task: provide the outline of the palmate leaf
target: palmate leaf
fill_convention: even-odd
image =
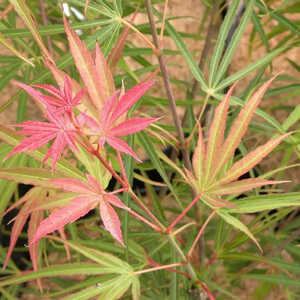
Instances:
[[[203,135],[200,124],[199,129],[198,142],[192,159],[193,165],[193,172],[186,170],[185,179],[195,190],[201,200],[213,209],[228,223],[242,231],[246,234],[260,247],[256,240],[247,227],[229,213],[231,211],[238,211],[237,201],[233,203],[222,198],[222,195],[238,194],[266,185],[283,183],[285,181],[277,181],[267,180],[260,178],[254,178],[237,181],[239,177],[249,171],[265,157],[281,142],[290,134],[287,134],[274,138],[265,144],[246,154],[243,158],[236,162],[224,172],[223,169],[228,162],[232,159],[235,151],[239,145],[262,98],[267,89],[275,77],[273,77],[258,89],[244,106],[232,124],[227,137],[224,139],[225,126],[229,103],[234,86],[231,88],[223,100],[217,107],[209,130],[207,143],[203,140]]]
[[[61,242],[77,252],[78,252],[88,259],[93,261],[101,266],[102,274],[117,274],[112,279],[104,280],[99,277],[99,281],[96,285],[94,284],[88,288],[84,289],[63,299],[89,299],[93,296],[101,294],[102,299],[119,299],[129,288],[132,284],[133,299],[138,300],[140,293],[140,285],[138,276],[134,274],[133,268],[126,262],[111,254],[107,253],[91,248],[83,246],[79,243],[68,241],[64,241],[56,237],[52,237],[50,238]]]
[[[3,268],[6,268],[9,259],[11,255],[16,243],[19,236],[29,216],[29,212],[38,200],[44,196],[45,192],[40,188],[37,187],[32,189],[27,193],[26,192],[25,196],[20,199],[21,202],[25,202],[18,215],[16,216],[14,224],[11,232],[9,249],[8,249]],[[10,210],[14,207],[10,207],[10,209],[8,210]]]
[[[81,114],[83,120],[82,122],[88,126],[92,133],[94,135],[99,137],[98,142],[99,147],[102,148],[105,143],[107,143],[119,152],[123,152],[134,157],[136,160],[140,161],[132,149],[128,146],[126,142],[118,137],[131,134],[141,131],[157,120],[154,118],[133,118],[119,123],[125,116],[128,111],[154,83],[154,80],[143,82],[134,86],[126,92],[122,88],[121,92],[115,92],[113,96],[106,101],[100,111],[99,118],[100,122],[97,121],[85,114]]]
[[[65,76],[68,74],[63,71],[57,68],[57,66],[48,62],[44,62],[47,67],[51,72],[56,81],[57,85],[61,88],[65,87],[64,86]],[[88,94],[87,96],[87,92],[82,95],[81,103],[83,104],[78,105],[78,109],[81,111],[85,111],[95,117],[97,114],[96,108],[92,101],[90,100]],[[78,82],[74,79],[70,77],[73,94],[73,97],[74,95],[79,93],[82,89],[82,88]]]
[[[73,149],[77,149],[75,142],[77,139],[75,134],[76,130],[73,124],[70,119],[67,115],[62,116],[57,114],[49,108],[47,110],[47,119],[51,122],[28,121],[15,125],[23,128],[19,132],[22,134],[31,136],[25,138],[7,155],[5,159],[6,159],[18,153],[26,151],[35,150],[48,143],[49,141],[54,140],[53,143],[47,152],[43,160],[44,163],[48,158],[52,157],[52,173],[55,169],[55,166],[61,155],[66,146],[68,146]]]
[[[54,179],[49,182],[69,192],[76,193],[70,204],[59,209],[51,213],[50,216],[41,222],[34,236],[31,241],[32,244],[40,240],[39,239],[56,230],[62,229],[66,224],[71,223],[85,215],[91,210],[95,208],[98,203],[100,206],[100,214],[105,227],[111,234],[118,241],[124,246],[122,235],[120,227],[120,222],[118,216],[111,205],[127,210],[128,208],[123,204],[119,198],[112,193],[108,193],[104,192],[100,182],[89,174],[87,174],[87,183],[74,178],[66,178]]]
[[[259,104],[264,94],[275,77],[273,77],[268,81],[257,91],[256,91],[242,109],[238,116],[233,123],[231,127],[227,137],[225,140],[221,150],[222,155],[219,157],[215,157],[217,164],[211,174],[210,181],[213,182],[217,175],[229,160],[240,143],[242,138],[246,131],[255,111]]]
[[[71,163],[66,160],[61,158],[56,164],[56,171],[64,176],[72,177],[77,178],[84,178],[84,174],[77,168],[72,165]],[[13,146],[16,146],[22,141],[23,137],[18,132],[11,129],[3,125],[0,125],[0,139]],[[38,149],[34,151],[30,151],[25,154],[27,154],[32,157],[38,161],[42,162],[46,154],[46,150],[44,149]],[[52,162],[48,159],[45,163],[46,165],[51,166]]]

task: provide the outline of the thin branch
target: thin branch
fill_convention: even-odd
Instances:
[[[132,190],[130,187],[129,192],[129,193],[131,196],[138,204],[148,215],[152,220],[154,222],[162,229],[163,232],[165,229],[165,228],[159,221],[151,212],[147,207],[138,197]]]
[[[153,224],[137,213],[131,209],[129,209],[131,208],[127,209],[127,211],[139,220],[143,222],[153,229],[158,232],[162,232],[161,228]]]
[[[44,6],[43,0],[39,0],[39,2],[41,14],[43,25],[46,26],[48,25],[48,21],[45,9],[45,4]],[[54,50],[53,48],[51,39],[49,35],[47,35],[46,38],[47,43],[49,51],[52,57],[54,57]]]
[[[147,11],[149,21],[151,29],[153,40],[155,47],[159,50],[157,56],[159,63],[162,75],[167,96],[170,104],[173,120],[176,127],[180,144],[180,148],[182,152],[185,165],[187,169],[191,170],[192,168],[191,163],[187,149],[185,144],[184,137],[183,129],[181,125],[181,122],[177,113],[175,101],[168,74],[163,56],[161,50],[157,32],[155,25],[153,13],[151,5],[151,0],[145,0]]]
[[[129,22],[122,18],[119,18],[120,22],[131,29],[143,40],[153,49],[154,53],[158,53],[158,47],[155,45],[143,34],[134,26]]]
[[[174,227],[186,214],[196,203],[198,200],[200,196],[201,195],[197,195],[190,203],[173,222],[167,229],[165,233],[168,234]]]
[[[204,223],[201,228],[197,235],[197,236],[192,245],[188,253],[187,257],[188,261],[192,255],[192,253],[195,247],[203,233],[206,227],[213,216],[215,215],[216,211],[215,209],[209,216]]]

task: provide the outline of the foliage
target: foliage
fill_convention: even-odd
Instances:
[[[247,291],[247,296],[263,300],[278,288],[285,299],[296,299],[300,266],[296,263],[299,258],[297,243],[299,220],[296,207],[300,205],[299,185],[291,184],[285,170],[299,167],[299,106],[281,105],[284,100],[299,95],[299,79],[289,74],[271,74],[275,57],[286,55],[299,45],[299,24],[290,19],[290,13],[299,13],[299,4],[285,2],[277,8],[255,0],[233,2],[228,6],[220,28],[214,20],[221,17],[218,1],[199,3],[207,13],[201,24],[200,36],[207,36],[202,56],[206,58],[207,73],[201,59],[198,65],[183,38],[188,37],[196,40],[200,37],[176,30],[167,14],[168,2],[156,7],[150,2],[93,0],[42,1],[9,0],[0,5],[0,41],[11,53],[0,57],[1,69],[0,91],[12,84],[17,93],[1,104],[0,111],[3,115],[14,102],[18,103],[15,122],[0,125],[0,191],[1,235],[10,242],[0,246],[0,256],[3,267],[0,282],[0,290],[5,300],[34,295],[51,299],[180,299],[241,299],[237,290],[248,280],[256,281],[255,291]],[[257,47],[267,53],[232,74],[228,71],[244,33],[250,23],[252,30],[248,48],[250,57]],[[180,79],[170,72],[166,57],[180,54],[194,79]],[[264,175],[260,164],[269,155],[277,155],[282,152],[282,160]],[[284,98],[258,109],[263,99],[279,95]],[[177,86],[186,92],[186,99],[180,101],[172,89]],[[32,101],[39,112],[31,117],[27,100]],[[287,112],[285,119],[276,120],[274,112],[281,109]],[[166,48],[165,39],[171,39],[177,47],[176,51]],[[18,253],[25,257],[31,258],[24,260],[28,271],[19,265]],[[27,193],[19,195],[20,184],[31,185]],[[144,16],[147,23],[135,25],[136,15]],[[296,61],[287,58],[290,65],[299,73],[300,68]],[[215,43],[210,42],[211,28],[218,33]],[[185,118],[179,119],[178,106],[184,106]],[[252,80],[246,85],[241,79],[252,73]],[[268,24],[274,20],[279,24],[269,31]],[[166,114],[171,114],[173,123],[164,121]],[[28,245],[20,246],[20,240],[25,237]],[[20,19],[25,28],[15,29]],[[249,143],[255,139],[261,140],[260,145]],[[163,84],[163,91],[157,90],[160,80]],[[167,156],[164,147],[169,147],[171,154]],[[147,47],[141,48],[137,39]],[[6,226],[7,219],[14,224]],[[208,30],[202,25],[209,22]],[[275,82],[282,86],[273,88]]]

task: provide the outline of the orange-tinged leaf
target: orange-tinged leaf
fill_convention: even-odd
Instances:
[[[210,181],[210,175],[215,168],[216,163],[217,165],[218,157],[223,154],[220,153],[224,138],[224,133],[226,125],[227,115],[229,104],[230,99],[234,88],[236,84],[233,84],[224,99],[217,107],[214,114],[214,118],[212,122],[210,127],[208,136],[207,149],[205,163],[205,177],[204,182]]]
[[[3,216],[5,215],[12,210],[24,203],[28,200],[29,202],[30,200],[31,195],[32,197],[31,193],[37,188],[34,188],[29,191],[22,197],[16,202],[7,209],[3,214]],[[12,222],[11,220],[9,223]],[[21,212],[18,213],[21,214]],[[13,219],[14,220],[16,217]]]
[[[224,142],[223,146],[221,148],[221,154],[217,161],[216,167],[210,177],[210,182],[212,182],[234,153],[234,152],[239,145],[243,136],[245,133],[256,109],[258,106],[264,94],[275,77],[273,77],[268,81],[261,86],[252,96],[248,102],[246,103],[233,123],[231,127],[228,135]]]
[[[272,139],[265,144],[257,148],[246,155],[241,159],[234,164],[222,177],[216,184],[225,184],[229,182],[235,181],[237,179],[242,175],[246,173],[256,165],[276,147],[281,141],[287,137],[291,133],[288,133],[276,138]]]
[[[201,187],[198,183],[197,177],[196,179],[194,175],[190,170],[189,170],[185,168],[184,167],[185,173],[182,175],[184,175],[184,179],[188,182],[188,184],[194,188],[197,192],[199,195],[202,191],[201,192]]]
[[[288,181],[276,181],[268,180],[260,178],[249,178],[251,179],[246,179],[226,184],[213,187],[211,190],[211,193],[218,195],[238,194],[266,185],[270,185],[284,183]]]
[[[195,174],[196,175],[199,187],[201,187],[202,186],[204,170],[205,149],[205,144],[203,136],[202,128],[200,122],[198,122],[198,127],[199,129],[197,146],[196,146],[194,154],[192,159],[192,163]]]
[[[43,218],[43,214],[45,214],[41,211],[36,211],[32,213],[31,214],[30,219],[28,227],[28,234],[29,252],[34,271],[37,271],[38,269],[39,247],[39,243],[31,244],[31,241],[39,225]],[[37,278],[37,283],[41,292],[43,291],[42,283],[40,278]]]
[[[26,200],[25,204],[23,206],[16,217],[14,223],[11,233],[10,238],[10,243],[5,260],[3,267],[3,269],[5,269],[8,263],[10,257],[12,253],[18,238],[21,233],[24,226],[28,218],[30,209],[31,209],[33,204],[39,197],[42,191],[41,188],[33,188],[25,194],[26,195],[19,200]]]
[[[71,53],[74,59],[75,64],[78,70],[86,88],[89,95],[93,103],[99,112],[106,99],[104,92],[100,87],[101,83],[97,73],[95,65],[91,54],[84,43],[82,42],[72,29],[66,19],[64,19],[65,29],[68,39]]]
[[[95,60],[96,69],[97,77],[99,84],[101,84],[101,89],[103,90],[104,98],[105,96],[105,101],[111,97],[115,92],[115,87],[113,77],[110,70],[106,60],[98,44],[96,44],[96,50],[95,48],[96,53]]]

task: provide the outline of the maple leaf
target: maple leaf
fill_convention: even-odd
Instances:
[[[14,125],[18,127],[23,127],[23,129],[19,131],[19,133],[31,136],[25,138],[7,155],[5,159],[7,159],[12,156],[18,153],[26,151],[38,149],[45,144],[54,139],[53,143],[47,153],[43,161],[44,163],[50,156],[52,159],[52,172],[54,172],[55,167],[56,163],[60,157],[64,149],[67,145],[74,149],[78,149],[75,143],[76,137],[76,130],[71,122],[67,116],[62,116],[56,115],[48,108],[47,117],[50,123],[37,121],[27,121]]]
[[[91,130],[93,135],[99,137],[98,143],[101,148],[107,142],[112,147],[118,151],[123,152],[132,156],[137,160],[140,161],[139,159],[132,149],[128,146],[126,142],[118,137],[135,133],[144,129],[158,119],[156,118],[134,118],[118,123],[120,118],[124,116],[128,111],[140,98],[149,88],[153,85],[154,81],[148,81],[139,84],[133,87],[125,93],[121,91],[121,95],[119,99],[119,92],[115,92],[113,96],[104,103],[99,116],[100,122],[99,123],[87,115],[82,114],[81,117],[85,123]]]
[[[80,104],[80,101],[84,95],[85,91],[86,90],[82,89],[73,97],[71,80],[69,76],[65,74],[64,77],[64,86],[59,89],[54,86],[45,84],[44,85],[40,84],[36,84],[31,86],[25,84],[17,81],[13,81],[14,84],[22,88],[31,96],[35,99],[39,101],[45,106],[46,110],[49,108],[54,112],[59,115],[65,113],[69,114],[71,116],[74,107]],[[46,95],[35,89],[33,87],[39,88],[49,93],[51,95]]]
[[[62,228],[67,224],[75,221],[86,214],[98,205],[99,205],[100,213],[104,226],[110,234],[124,246],[124,244],[120,227],[120,220],[112,205],[129,211],[129,208],[123,204],[119,198],[112,193],[106,193],[102,188],[100,182],[87,173],[86,177],[88,182],[87,183],[74,178],[63,178],[50,180],[50,182],[63,189],[70,192],[78,194],[72,199],[70,204],[53,212],[45,219],[41,222],[36,232],[31,241],[33,244],[46,235]]]
[[[200,123],[198,124],[199,130],[198,140],[192,160],[193,171],[185,170],[185,179],[194,189],[197,195],[184,211],[169,227],[167,231],[170,231],[181,219],[192,206],[200,199],[211,208],[228,223],[234,226],[249,236],[257,245],[261,250],[261,247],[247,227],[236,218],[229,214],[230,208],[239,209],[236,205],[222,198],[221,196],[231,194],[239,194],[266,185],[283,183],[287,181],[274,181],[261,178],[254,178],[238,180],[238,178],[249,171],[256,165],[290,134],[285,134],[274,138],[263,145],[248,153],[238,161],[234,162],[232,166],[225,170],[224,169],[233,157],[236,149],[237,149],[264,94],[275,77],[273,77],[258,89],[245,104],[232,124],[226,139],[224,136],[229,103],[234,86],[231,87],[224,99],[216,108],[214,115],[208,134],[207,143],[204,139]],[[224,210],[225,207],[229,210]]]
[[[216,107],[214,118],[210,127],[208,137],[208,143],[204,141],[201,125],[198,123],[199,129],[198,142],[193,157],[192,161],[194,172],[186,171],[186,176],[188,180],[198,193],[202,195],[208,203],[214,207],[229,207],[233,205],[221,198],[220,195],[237,194],[265,185],[282,183],[282,181],[275,181],[255,178],[236,180],[241,176],[249,171],[274,149],[288,134],[283,135],[272,139],[268,142],[245,155],[243,158],[236,162],[224,173],[222,170],[226,164],[232,157],[248,127],[249,123],[265,92],[274,78],[272,78],[256,91],[252,96],[250,100],[246,103],[233,123],[226,138],[224,136],[227,115],[229,103],[234,86],[231,87],[223,101]]]

